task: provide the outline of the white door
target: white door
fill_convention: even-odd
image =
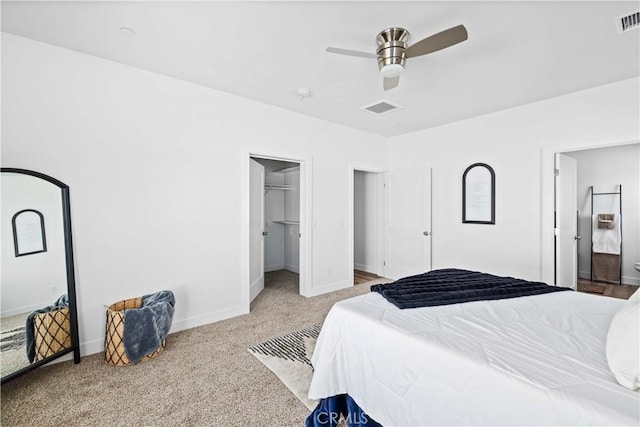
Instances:
[[[563,154],[556,154],[555,200],[556,216],[555,236],[556,258],[556,285],[569,286],[575,289],[577,285],[577,171],[577,163],[575,159]]]
[[[422,273],[431,270],[431,168],[414,169],[396,170],[386,173],[386,180],[385,184],[387,209],[386,222],[387,250],[384,262],[384,277],[394,279]]]
[[[250,300],[253,301],[258,294],[264,289],[264,193],[265,171],[264,166],[250,158],[250,198],[249,202],[250,212]]]

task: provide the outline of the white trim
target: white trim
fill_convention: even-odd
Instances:
[[[284,269],[285,269],[292,272],[299,274],[299,266],[289,264],[285,264]]]
[[[554,195],[554,166],[555,154],[599,148],[617,146],[638,143],[639,139],[637,135],[629,134],[623,134],[586,140],[566,142],[566,143],[542,147],[541,162],[541,224],[540,269],[540,280],[550,284],[554,284],[554,230],[553,225]]]
[[[48,300],[38,303],[36,303],[12,309],[6,310],[0,314],[1,317],[7,317],[21,314],[28,313],[50,306],[54,302],[56,298],[56,294],[53,294],[52,298]]]
[[[300,232],[301,236],[299,250],[299,294],[307,297],[313,287],[312,278],[312,229],[313,219],[312,215],[313,169],[313,156],[293,153],[265,152],[261,149],[253,149],[246,147],[242,150],[241,165],[241,187],[242,191],[240,211],[242,216],[241,231],[240,236],[242,240],[241,245],[241,297],[249,313],[250,297],[249,268],[250,270],[249,239],[249,161],[251,157],[274,160],[296,162],[300,164]]]
[[[374,274],[377,274],[376,270],[377,272],[376,266],[372,265],[366,265],[362,264],[354,263],[354,269]]]
[[[635,286],[640,286],[640,278],[631,276],[624,276],[623,274],[622,279],[622,284],[634,285]],[[578,278],[581,279],[586,280],[590,280],[591,276],[591,272],[589,271],[579,271],[578,274]]]
[[[170,334],[189,329],[213,323],[246,314],[250,311],[242,305],[237,306],[203,314],[185,319],[174,321],[170,330]],[[104,338],[92,340],[80,343],[80,352],[83,357],[104,351]]]
[[[336,291],[343,289],[353,287],[353,280],[344,281],[336,282],[325,285],[313,289],[307,294],[303,296],[307,297],[312,297]]]
[[[266,265],[265,264],[264,271],[265,272],[269,272],[281,270],[286,268],[284,263],[278,263],[280,264]]]
[[[578,271],[578,278],[581,279],[585,279],[589,280],[591,277],[591,272],[589,271]]]

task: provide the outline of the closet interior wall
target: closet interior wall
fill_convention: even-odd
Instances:
[[[299,188],[300,175],[299,166],[288,167],[282,170],[287,165],[283,162],[278,162],[270,167],[266,166],[265,183],[265,229],[268,233],[265,237],[265,272],[285,269],[299,274],[299,207],[300,199]],[[279,187],[268,189],[269,185],[276,185]],[[279,169],[277,163],[281,163]]]

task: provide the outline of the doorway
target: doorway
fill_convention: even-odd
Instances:
[[[353,256],[354,284],[363,283],[377,278],[381,275],[380,262],[381,221],[380,214],[380,183],[382,179],[379,173],[357,170],[353,170]]]
[[[376,275],[390,279],[398,279],[406,276],[423,273],[431,269],[431,169],[428,165],[382,171],[350,166],[349,192],[350,208],[349,216],[350,256],[349,267],[371,269]],[[377,221],[377,239],[372,238],[372,231],[358,243],[357,227],[371,230],[371,221]],[[363,240],[369,254],[369,259],[375,258],[374,262],[369,261],[359,262],[356,253]],[[358,201],[357,197],[363,197],[363,202]],[[365,208],[357,208],[358,203]],[[364,209],[368,210],[364,214],[360,213]],[[377,190],[373,190],[373,181]],[[355,282],[355,274],[351,282]],[[372,240],[377,240],[374,246]],[[369,216],[367,220],[363,215]]]
[[[609,207],[604,210],[621,214],[619,234],[620,240],[618,250],[620,272],[617,276],[622,284],[640,286],[639,274],[633,269],[633,263],[639,258],[640,227],[637,221],[639,209],[640,155],[640,146],[637,142],[559,152],[555,154],[557,161],[555,174],[555,201],[554,248],[555,257],[554,268],[554,283],[596,293],[607,292],[608,287],[594,279],[592,268],[593,252],[600,252],[592,244],[593,213],[597,211],[591,193],[613,193],[622,186],[628,196],[624,199],[623,210],[618,207]],[[567,192],[567,183],[575,179],[573,196]]]
[[[301,249],[300,242],[302,235],[300,228],[303,223],[301,216],[304,186],[301,178],[302,162],[294,160],[271,158],[250,155],[250,194],[249,207],[250,213],[249,298],[252,302],[266,287],[277,286],[282,290],[294,292],[300,294],[303,288],[301,279],[303,266],[301,262]]]

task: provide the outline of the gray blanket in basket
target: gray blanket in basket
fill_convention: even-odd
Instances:
[[[37,314],[45,313],[66,307],[69,307],[68,295],[64,294],[56,300],[53,305],[31,312],[26,320],[25,331],[25,340],[27,357],[30,363],[33,363],[36,355],[35,342],[34,319]]]
[[[141,358],[157,349],[165,339],[169,332],[174,312],[175,300],[174,294],[167,290],[148,295],[142,297],[141,308],[125,310],[124,315],[123,347],[126,354],[132,364],[139,362]]]

